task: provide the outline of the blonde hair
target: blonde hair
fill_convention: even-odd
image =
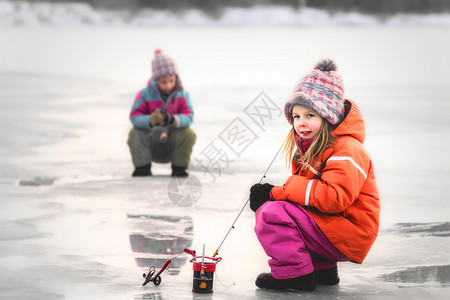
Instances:
[[[334,145],[336,141],[336,137],[334,136],[332,132],[334,129],[332,125],[324,119],[315,138],[308,150],[303,155],[301,161],[300,161],[302,165],[301,169],[303,170],[314,164],[317,158],[328,148]],[[286,162],[289,167],[291,166],[296,148],[295,135],[295,130],[293,126],[289,132],[286,138],[284,143],[283,152],[286,157]]]

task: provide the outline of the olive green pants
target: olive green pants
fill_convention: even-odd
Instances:
[[[155,127],[149,130],[145,130],[133,128],[129,131],[128,142],[133,164],[136,168],[150,164],[151,162],[164,163],[172,162],[172,165],[180,167],[187,167],[189,166],[192,150],[196,140],[196,133],[189,127],[180,129],[171,127],[167,128],[161,127]],[[167,139],[162,139],[161,135],[165,133],[167,135]]]

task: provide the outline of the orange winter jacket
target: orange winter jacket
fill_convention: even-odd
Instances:
[[[275,186],[271,191],[271,195],[274,200],[288,200],[301,204],[311,215],[317,224],[334,246],[350,259],[358,263],[362,263],[377,236],[379,225],[379,215],[380,209],[378,191],[374,175],[374,171],[371,159],[362,144],[365,138],[365,128],[358,106],[346,99],[346,104],[350,106],[344,120],[333,132],[337,139],[336,144],[326,150],[316,161],[316,165],[301,171],[301,163],[293,161],[293,173],[283,186]]]

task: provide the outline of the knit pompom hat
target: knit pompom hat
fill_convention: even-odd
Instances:
[[[294,105],[300,105],[309,109],[315,112],[333,125],[340,123],[344,116],[344,87],[342,79],[337,70],[337,66],[333,60],[329,59],[323,59],[317,63],[313,70],[303,77],[297,85],[293,93],[288,99],[285,105],[285,115],[289,123],[293,124],[292,110]]]
[[[178,75],[178,71],[176,65],[172,59],[168,56],[162,53],[161,49],[156,49],[154,53],[155,55],[153,59],[151,64],[152,68],[152,78],[155,79],[166,76]]]

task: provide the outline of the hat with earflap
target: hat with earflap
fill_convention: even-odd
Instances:
[[[323,59],[317,63],[313,70],[303,77],[296,86],[294,91],[288,99],[285,105],[285,115],[289,123],[293,124],[292,110],[294,105],[300,105],[309,109],[316,113],[333,125],[339,124],[344,117],[345,108],[344,107],[344,87],[342,79],[338,72],[337,66],[333,60],[329,59]]]
[[[154,53],[155,55],[153,59],[151,64],[152,70],[152,78],[157,79],[161,77],[176,75],[178,75],[178,71],[175,62],[168,56],[162,53],[161,49],[156,49]]]

